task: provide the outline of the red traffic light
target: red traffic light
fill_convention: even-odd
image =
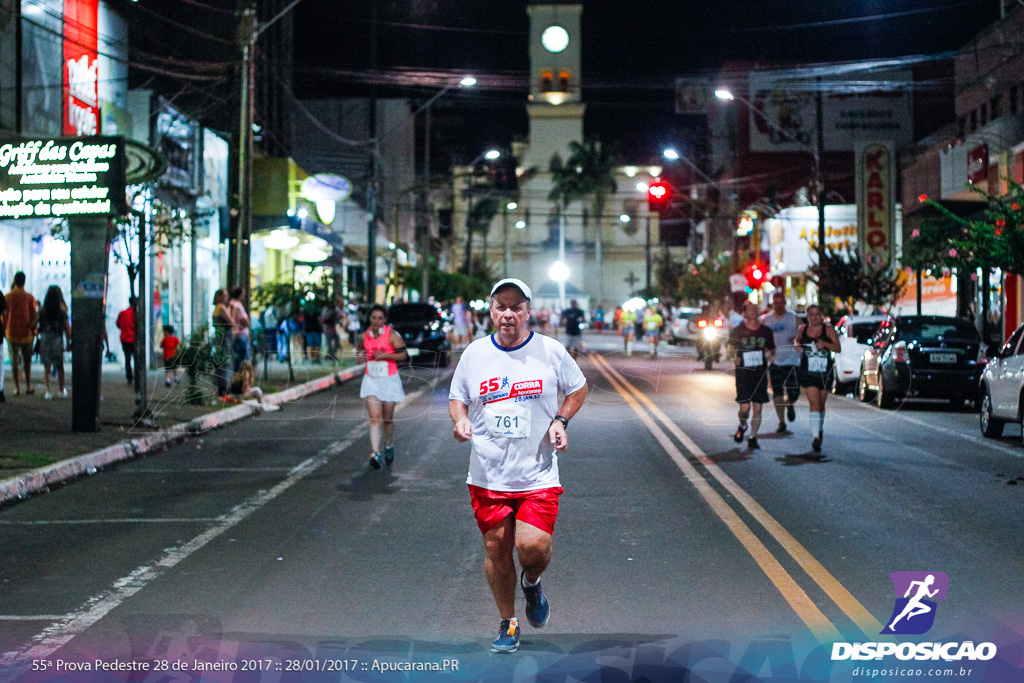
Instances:
[[[766,268],[759,264],[755,263],[750,263],[745,270],[745,274],[748,284],[751,289],[760,289],[768,278],[768,273]]]
[[[659,182],[652,182],[648,187],[648,198],[649,210],[653,212],[659,212],[669,208],[671,197],[671,190],[667,183]]]

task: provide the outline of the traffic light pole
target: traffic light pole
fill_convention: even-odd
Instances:
[[[650,298],[652,293],[651,288],[651,272],[652,268],[651,247],[651,217],[649,213],[646,218],[645,262],[645,281],[646,285],[645,292],[645,298]]]

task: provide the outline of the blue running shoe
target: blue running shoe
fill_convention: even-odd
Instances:
[[[384,457],[385,463],[389,465],[393,463],[395,455],[394,447],[386,446],[384,452]]]
[[[541,628],[545,626],[550,616],[550,610],[548,601],[542,591],[540,580],[535,586],[529,587],[525,585],[525,570],[521,574],[521,583],[526,599],[526,613],[528,621],[533,628]]]
[[[519,642],[520,630],[517,619],[513,618],[508,620],[502,620],[500,625],[498,637],[492,643],[491,651],[495,653],[513,653],[518,650]]]
[[[382,469],[382,461],[380,455],[375,452],[370,455],[369,463],[373,469]]]

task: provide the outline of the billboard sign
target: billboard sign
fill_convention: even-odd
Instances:
[[[64,0],[63,20],[63,87],[64,98],[63,135],[87,136],[100,134],[100,106],[98,90],[98,0]]]
[[[799,83],[774,72],[755,72],[749,76],[750,110],[750,152],[805,152],[816,145],[816,87],[825,90],[822,100],[823,146],[826,151],[854,151],[856,142],[883,138],[892,140],[899,145],[911,143],[913,130],[912,97],[909,92],[876,89],[870,90],[870,80],[886,78],[886,88],[892,88],[891,81],[911,81],[911,73],[899,71],[876,75],[857,74],[859,86],[855,92],[838,92],[851,89],[849,80],[831,82],[823,78],[820,84]]]
[[[0,219],[55,218],[86,215],[101,216],[121,215],[126,213],[124,143],[120,137],[83,137],[38,139],[0,143]]]
[[[895,186],[896,180],[894,150],[891,142],[859,143],[855,153],[856,161],[856,196],[858,223],[858,241],[864,267],[871,270],[884,270],[891,267],[894,255],[895,203]]]

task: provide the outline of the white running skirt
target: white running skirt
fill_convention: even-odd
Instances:
[[[360,397],[365,399],[370,396],[374,396],[383,402],[392,403],[399,403],[406,398],[400,376],[397,372],[396,374],[380,378],[375,378],[364,374],[361,386]]]

